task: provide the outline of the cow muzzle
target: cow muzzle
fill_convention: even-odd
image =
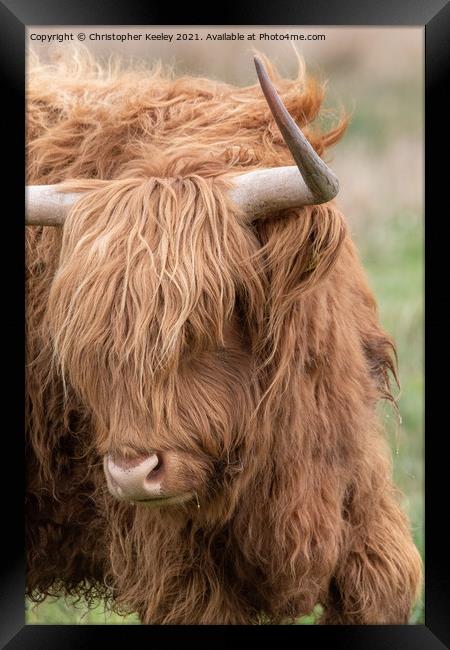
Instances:
[[[165,500],[162,487],[165,471],[163,455],[159,452],[146,456],[142,456],[131,459],[109,454],[104,456],[104,470],[109,490],[113,496],[120,500],[136,502],[148,502]]]

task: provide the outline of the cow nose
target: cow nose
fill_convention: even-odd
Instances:
[[[160,496],[161,492],[161,486],[164,470],[161,453],[154,453],[149,456],[142,456],[132,459],[127,459],[109,454],[104,457],[104,469],[107,480],[109,490],[115,497],[122,500],[139,501],[146,501]]]

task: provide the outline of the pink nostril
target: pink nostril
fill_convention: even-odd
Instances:
[[[163,479],[163,462],[161,453],[154,453],[149,456],[143,456],[138,458],[130,459],[110,455],[106,455],[104,459],[104,466],[109,488],[113,495],[121,499],[134,500],[144,500],[158,496],[161,492],[161,487]]]
[[[156,454],[158,461],[154,468],[147,474],[146,480],[154,480],[155,478],[160,476],[163,464],[162,459],[160,454]]]

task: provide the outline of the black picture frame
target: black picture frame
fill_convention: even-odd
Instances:
[[[307,3],[296,0],[279,0],[271,5],[240,1],[235,7],[216,7],[215,15],[191,4],[178,8],[130,0],[120,4],[111,0],[39,0],[3,0],[0,4],[0,65],[3,93],[3,150],[5,166],[3,174],[3,282],[5,341],[3,356],[5,405],[3,409],[3,471],[11,469],[11,478],[3,481],[5,487],[2,512],[4,549],[0,599],[1,645],[11,650],[31,648],[86,648],[104,642],[110,637],[117,643],[135,644],[141,639],[159,646],[174,643],[186,644],[191,634],[195,632],[197,647],[227,644],[236,637],[252,637],[255,643],[270,641],[266,635],[287,636],[289,642],[307,648],[322,643],[331,648],[345,648],[421,650],[450,647],[450,607],[449,534],[445,525],[448,515],[446,506],[448,459],[441,446],[446,436],[445,412],[447,404],[446,383],[440,376],[439,369],[448,367],[448,314],[442,313],[448,303],[448,245],[440,227],[447,219],[447,213],[439,201],[447,184],[446,166],[439,164],[439,153],[448,151],[448,88],[450,9],[447,0],[379,0],[370,4],[355,0],[311,0]],[[24,555],[22,471],[23,463],[23,338],[24,222],[22,217],[24,210],[24,118],[25,26],[30,25],[86,25],[90,24],[127,25],[220,25],[423,26],[425,30],[425,170],[425,240],[425,287],[426,457],[425,464],[426,548],[425,625],[403,626],[349,626],[217,627],[99,626],[51,626],[25,625],[24,590]]]

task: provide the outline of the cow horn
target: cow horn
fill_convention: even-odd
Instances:
[[[339,187],[338,180],[334,174],[316,153],[285,107],[273,85],[261,60],[255,56],[255,64],[260,84],[275,121],[298,167],[291,166],[257,170],[236,176],[231,194],[233,200],[251,220],[280,210],[327,202],[337,195]]]
[[[25,218],[26,225],[62,226],[69,211],[72,206],[82,195],[78,193],[71,193],[61,192],[58,185],[37,185],[33,186],[27,186],[25,200],[26,205]]]

